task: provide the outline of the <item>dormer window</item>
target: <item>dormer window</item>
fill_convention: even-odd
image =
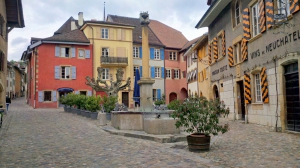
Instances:
[[[232,14],[232,21],[233,27],[235,27],[241,23],[241,0],[236,0],[232,1],[232,6],[231,4],[232,12],[231,10]]]
[[[236,24],[237,26],[240,22],[240,9],[239,0],[236,0],[235,7],[235,18]]]

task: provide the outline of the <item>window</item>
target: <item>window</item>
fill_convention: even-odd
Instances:
[[[5,69],[4,62],[5,58],[3,57],[5,57],[3,52],[0,51],[0,71],[4,71]]]
[[[102,56],[107,56],[105,57],[109,56],[109,48],[102,48]]]
[[[156,101],[157,97],[157,89],[153,89],[153,101]]]
[[[154,58],[155,59],[157,60],[160,59],[160,50],[159,49],[155,49]]]
[[[137,47],[133,47],[133,58],[139,58],[139,48]]]
[[[108,80],[109,78],[109,69],[108,68],[104,68],[102,72],[102,79],[104,80]]]
[[[104,39],[108,39],[108,28],[102,28],[102,36],[100,36]]]
[[[172,70],[168,69],[166,71],[166,78],[171,78],[171,74],[172,76],[171,72],[171,71]]]
[[[169,60],[177,60],[177,56],[176,52],[170,52],[169,58],[171,59]]]
[[[257,2],[255,5],[253,5],[251,9],[253,10],[251,10],[252,12],[252,31],[253,37],[259,34],[259,21],[258,23],[259,19],[259,6]]]
[[[290,15],[290,5],[289,0],[277,0],[277,9],[278,9],[277,13],[279,14],[283,14],[287,16]]]
[[[160,78],[161,76],[161,68],[159,67],[155,67],[155,78]]]
[[[233,50],[234,54],[234,63],[237,64],[241,62],[242,61],[241,54],[241,42],[239,42],[235,44],[234,47],[234,52]]]
[[[134,77],[136,73],[136,70],[139,70],[139,66],[135,66],[133,67],[134,73]]]
[[[53,92],[49,91],[44,91],[44,101],[51,101],[52,94],[51,93]]]
[[[262,102],[261,85],[260,82],[261,81],[260,78],[260,74],[255,74],[255,94],[256,102]]]
[[[78,57],[80,58],[84,58],[85,52],[83,49],[79,49],[78,55],[79,53]]]
[[[240,22],[240,5],[239,0],[236,0],[235,7],[235,22],[237,26]]]
[[[63,57],[69,57],[70,55],[70,48],[64,47],[62,47],[60,48],[61,52],[60,50],[60,56]]]
[[[82,95],[87,95],[87,91],[80,91],[79,94]]]
[[[66,66],[62,66],[61,69],[61,78],[64,79],[70,79],[70,67]]]
[[[179,70],[177,69],[178,70],[174,70],[174,77],[175,79],[179,79]]]
[[[218,36],[218,45],[217,43],[218,47],[218,59],[222,58],[223,57],[222,52],[222,36],[220,36],[222,35]]]

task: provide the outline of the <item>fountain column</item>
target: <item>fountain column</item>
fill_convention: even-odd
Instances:
[[[146,111],[151,111],[153,108],[153,101],[152,95],[153,97],[152,89],[153,89],[152,85],[156,82],[154,80],[150,78],[150,72],[149,74],[150,69],[149,62],[149,50],[148,31],[148,26],[150,22],[149,20],[149,16],[148,12],[141,12],[140,15],[140,20],[142,27],[142,78],[137,82],[140,86],[140,108],[145,110]]]

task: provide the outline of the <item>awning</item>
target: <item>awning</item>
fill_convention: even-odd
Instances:
[[[60,88],[56,90],[59,92],[73,92],[75,90],[71,88]]]

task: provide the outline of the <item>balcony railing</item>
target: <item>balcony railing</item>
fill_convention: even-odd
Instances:
[[[106,64],[126,64],[127,66],[128,62],[128,58],[126,57],[115,57],[105,56],[101,56],[101,63]]]

